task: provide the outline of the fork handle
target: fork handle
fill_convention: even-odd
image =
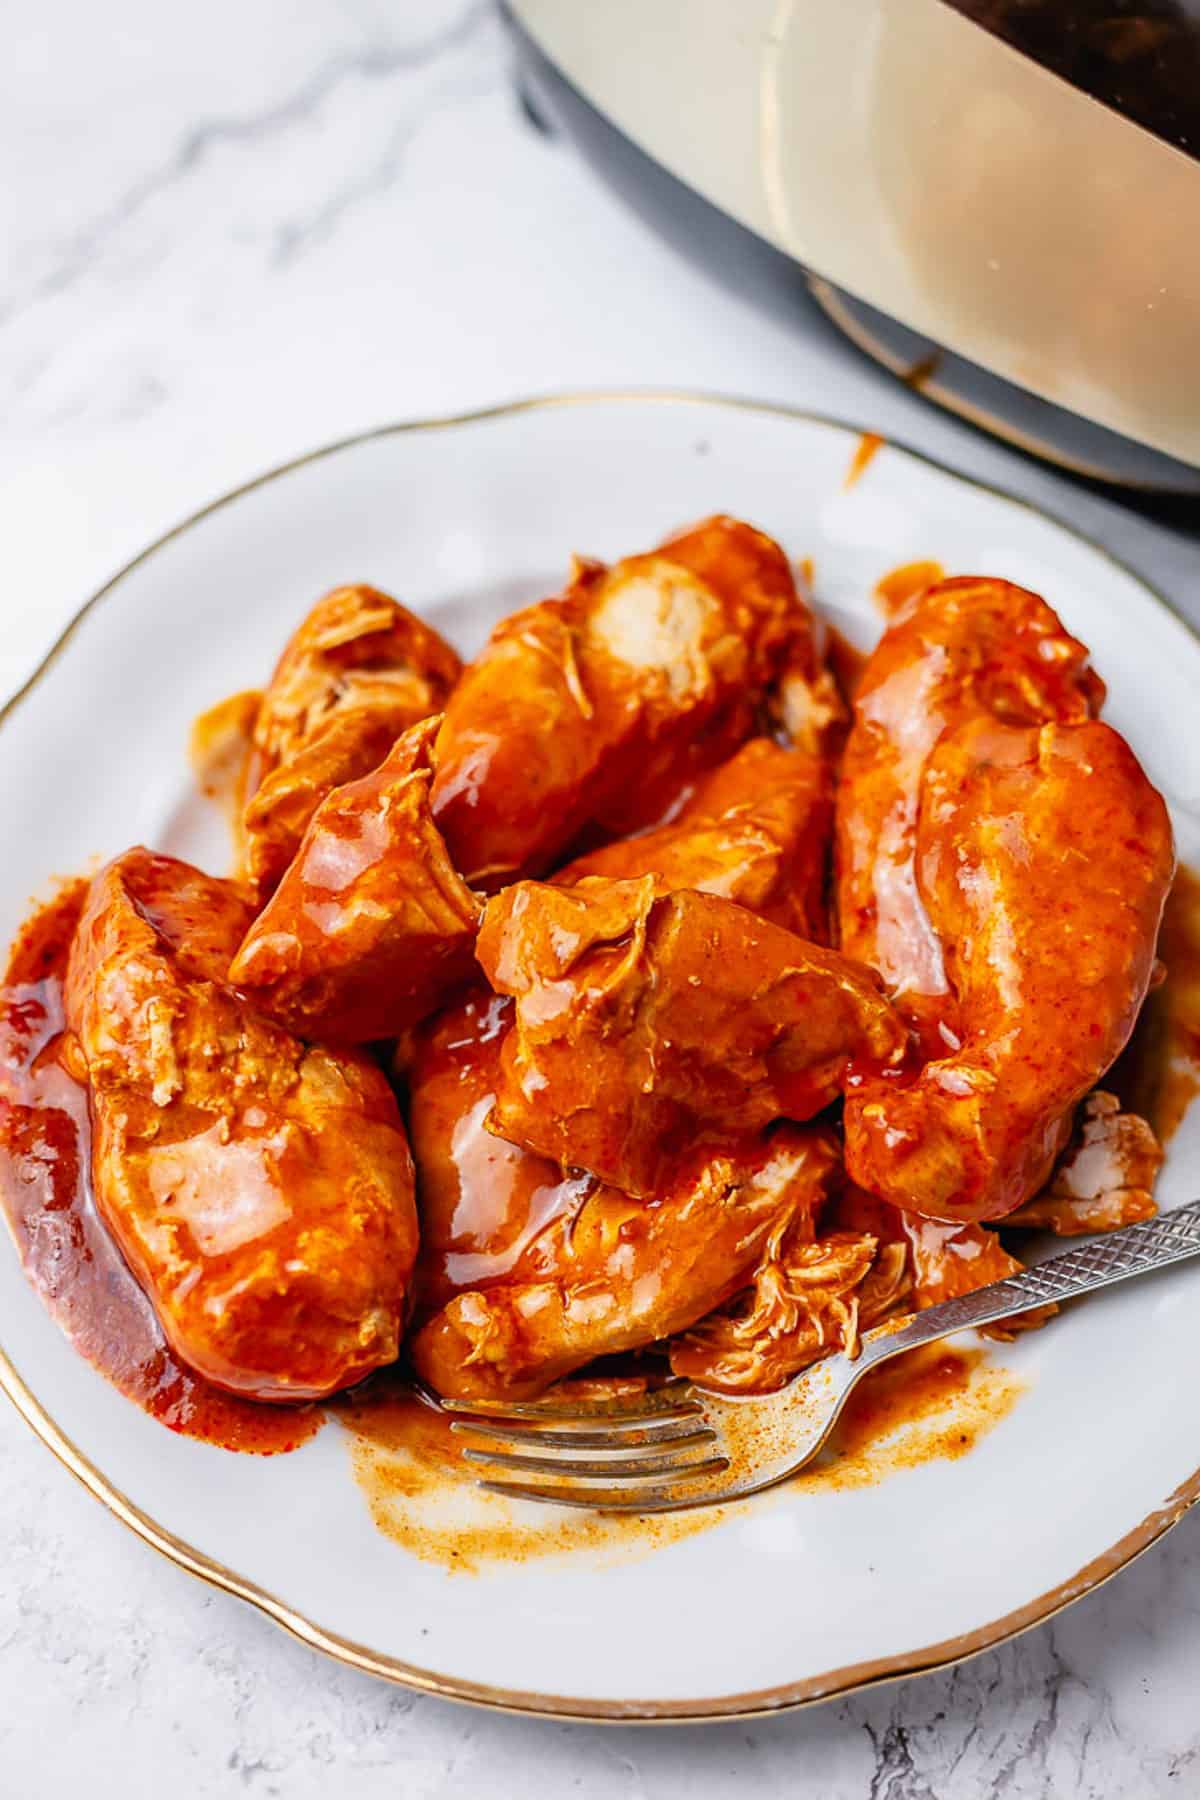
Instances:
[[[960,1331],[1002,1321],[1027,1310],[1068,1299],[1200,1254],[1200,1200],[1051,1257],[1017,1274],[920,1311],[898,1329],[881,1326],[863,1335],[859,1369],[914,1347],[937,1340]]]

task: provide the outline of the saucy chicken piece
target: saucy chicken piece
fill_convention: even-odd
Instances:
[[[853,1059],[875,1068],[898,1065],[908,1038],[870,971],[756,917],[726,899],[691,891],[659,896],[654,876],[622,882],[590,877],[569,890],[532,882],[515,885],[488,903],[476,952],[493,988],[516,999],[514,1019],[502,1045],[500,1090],[489,1124],[502,1136],[568,1167],[583,1168],[637,1198],[661,1193],[681,1152],[698,1141],[730,1141],[782,1117],[802,1121],[813,1116],[838,1095]]]
[[[436,715],[406,730],[378,770],[334,790],[320,803],[279,886],[251,927],[232,964],[230,978],[262,1012],[304,1037],[360,1043],[396,1034],[431,1011],[475,973],[474,942],[482,904],[455,871],[430,811],[431,750],[441,720]]]
[[[246,781],[247,799],[243,821],[246,870],[261,897],[271,892],[288,865],[317,806],[332,789],[374,770],[408,726],[441,711],[462,670],[458,654],[433,630],[392,598],[368,585],[337,588],[318,601],[286,645],[256,717]]]
[[[66,1019],[88,1087],[93,1129],[92,1170],[96,1204],[180,1359],[216,1385],[261,1401],[308,1401],[350,1384],[397,1356],[417,1241],[413,1167],[397,1104],[381,1071],[365,1057],[311,1046],[256,1016],[227,988],[228,964],[253,912],[242,892],[173,859],[134,848],[96,875],[72,946],[65,991]]]
[[[863,670],[854,703],[854,723],[846,746],[838,792],[835,861],[840,944],[845,952],[879,970],[888,991],[912,1022],[925,1025],[935,1044],[938,1022],[953,1017],[941,941],[931,926],[919,890],[914,856],[921,785],[926,764],[941,735],[982,714],[1010,724],[1079,723],[1098,711],[1104,695],[1103,683],[1087,665],[1087,648],[1067,634],[1055,614],[1038,596],[1001,580],[959,577],[920,591],[897,613]]]
[[[555,1217],[577,1210],[600,1184],[587,1172],[564,1174],[558,1164],[496,1136],[485,1126],[496,1100],[502,1039],[513,1018],[513,1000],[482,989],[449,1007],[417,1029],[406,1058],[412,1143],[418,1174],[421,1238],[416,1284],[418,1317],[443,1305],[458,1291],[490,1285],[510,1274],[528,1243]],[[830,811],[829,781],[817,757],[783,749],[768,739],[755,739],[702,781],[675,825],[619,842],[561,871],[555,882],[573,882],[596,869],[655,875],[659,891],[686,886],[722,892],[765,917],[803,914],[812,926],[823,916],[821,885]]]
[[[1157,931],[1175,863],[1167,807],[1119,734],[1099,722],[1017,729],[983,717],[943,738],[926,766],[918,831],[917,862],[921,898],[945,955],[947,975],[957,1001],[957,1043],[908,1081],[885,1083],[867,1076],[848,1097],[845,1112],[847,1169],[859,1184],[911,1211],[948,1221],[999,1219],[1040,1190],[1069,1136],[1074,1108],[1120,1053],[1134,1024],[1154,971]]]
[[[905,1250],[911,1304],[920,1311],[1022,1272],[1024,1265],[1006,1250],[995,1230],[976,1223],[948,1224],[905,1212],[847,1182],[832,1203],[833,1221],[842,1228],[872,1233],[882,1245],[893,1244]],[[1058,1310],[1055,1304],[1035,1308],[995,1325],[982,1327],[982,1334],[1006,1342],[1022,1331],[1040,1327]]]
[[[829,934],[825,888],[833,806],[832,768],[822,756],[782,747],[768,738],[755,738],[700,782],[672,823],[600,848],[572,862],[554,876],[554,884],[569,886],[591,875],[620,880],[652,875],[661,894],[688,888],[719,895],[813,942],[827,943]]]
[[[568,1212],[560,1214],[527,1243],[509,1279],[485,1290],[460,1293],[424,1325],[411,1342],[411,1356],[418,1373],[437,1393],[458,1398],[528,1399],[600,1355],[635,1349],[684,1330],[745,1284],[769,1235],[782,1222],[815,1214],[838,1173],[837,1139],[825,1128],[783,1126],[768,1137],[748,1140],[729,1150],[698,1150],[682,1163],[658,1199],[642,1203],[598,1184]]]
[[[501,623],[448,702],[436,749],[435,815],[457,865],[471,884],[493,891],[518,876],[543,873],[589,826],[606,835],[623,835],[661,819],[680,790],[751,735],[767,686],[786,668],[817,671],[810,615],[797,592],[787,558],[774,541],[740,521],[716,516],[646,553],[613,565],[578,560],[564,594],[524,609]]]
[[[581,1173],[565,1175],[559,1166],[497,1137],[484,1125],[496,1098],[501,1040],[512,1016],[513,1002],[481,988],[426,1022],[416,1034],[409,1070],[409,1112],[412,1147],[417,1173],[421,1242],[417,1265],[415,1317],[421,1320],[464,1290],[489,1286],[512,1275],[529,1243],[557,1217],[573,1213],[598,1186],[594,1177]]]
[[[1137,1114],[1123,1111],[1115,1096],[1098,1089],[1088,1096],[1076,1119],[1074,1134],[1046,1189],[1005,1219],[1006,1226],[1021,1226],[1067,1236],[1112,1230],[1154,1217],[1158,1209],[1152,1193],[1163,1161],[1163,1150],[1148,1122]]]

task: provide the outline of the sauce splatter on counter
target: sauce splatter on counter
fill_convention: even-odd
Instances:
[[[943,356],[942,350],[935,348],[917,361],[899,376],[902,382],[914,392],[923,393],[932,381],[940,366]]]

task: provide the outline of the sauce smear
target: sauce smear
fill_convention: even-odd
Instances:
[[[932,560],[918,560],[897,567],[884,574],[875,585],[874,597],[886,620],[890,621],[911,598],[944,579],[946,571],[939,562]]]
[[[64,1031],[62,984],[70,941],[83,903],[86,882],[70,883],[26,924],[14,946],[0,997],[0,1199],[27,1275],[45,1305],[77,1348],[118,1390],[172,1430],[230,1449],[266,1454],[292,1450],[319,1430],[324,1415],[318,1407],[278,1408],[236,1398],[209,1384],[174,1358],[150,1305],[114,1244],[95,1207],[90,1178],[90,1125],[86,1089],[69,1074],[59,1057]]]
[[[623,1516],[509,1503],[474,1486],[479,1470],[462,1459],[463,1439],[450,1431],[448,1418],[387,1370],[332,1404],[333,1412],[351,1436],[351,1466],[377,1528],[409,1553],[454,1572],[477,1573],[485,1567],[583,1552],[622,1562],[702,1532],[745,1510],[748,1501],[672,1514]],[[850,1401],[828,1445],[814,1463],[781,1488],[803,1494],[868,1488],[909,1467],[962,1457],[1008,1414],[1024,1390],[1019,1379],[980,1349],[934,1346],[909,1352],[867,1376]],[[731,1445],[734,1474],[753,1467],[759,1450],[750,1412],[746,1431]]]
[[[873,432],[868,432],[861,435],[845,477],[843,485],[846,489],[853,487],[862,476],[885,441],[881,435]]]

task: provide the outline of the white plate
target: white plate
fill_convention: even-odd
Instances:
[[[500,1705],[593,1717],[701,1717],[785,1706],[966,1655],[1050,1614],[1152,1542],[1200,1491],[1200,1384],[1172,1377],[1194,1362],[1200,1265],[1093,1297],[999,1356],[1026,1390],[968,1456],[928,1461],[853,1492],[784,1488],[679,1541],[486,1562],[467,1575],[415,1556],[375,1528],[336,1424],[289,1457],[243,1457],[173,1435],[124,1399],[73,1350],[31,1290],[6,1239],[0,1246],[0,1380],[28,1421],[73,1472],[150,1543],[336,1656],[416,1686]],[[858,439],[844,426],[788,412],[684,396],[585,396],[371,434],[281,469],[211,507],[147,551],[91,604],[2,719],[0,767],[6,806],[0,928],[6,940],[50,878],[143,840],[224,868],[224,834],[191,794],[184,747],[191,717],[226,691],[262,680],[293,623],[323,589],[365,579],[397,593],[470,652],[500,613],[556,588],[573,549],[610,556],[651,544],[671,528],[717,508],[746,516],[816,563],[818,593],[837,621],[865,643],[880,629],[870,589],[889,565],[932,556],[952,571],[1000,574],[1042,591],[1090,647],[1111,691],[1106,716],[1127,735],[1172,802],[1183,856],[1200,849],[1189,807],[1200,793],[1200,646],[1128,570],[1035,511],[886,446],[849,491],[842,485]],[[1173,1141],[1160,1192],[1166,1205],[1193,1197],[1200,1121],[1193,1112]],[[533,1507],[516,1521],[545,1533],[554,1515]]]

